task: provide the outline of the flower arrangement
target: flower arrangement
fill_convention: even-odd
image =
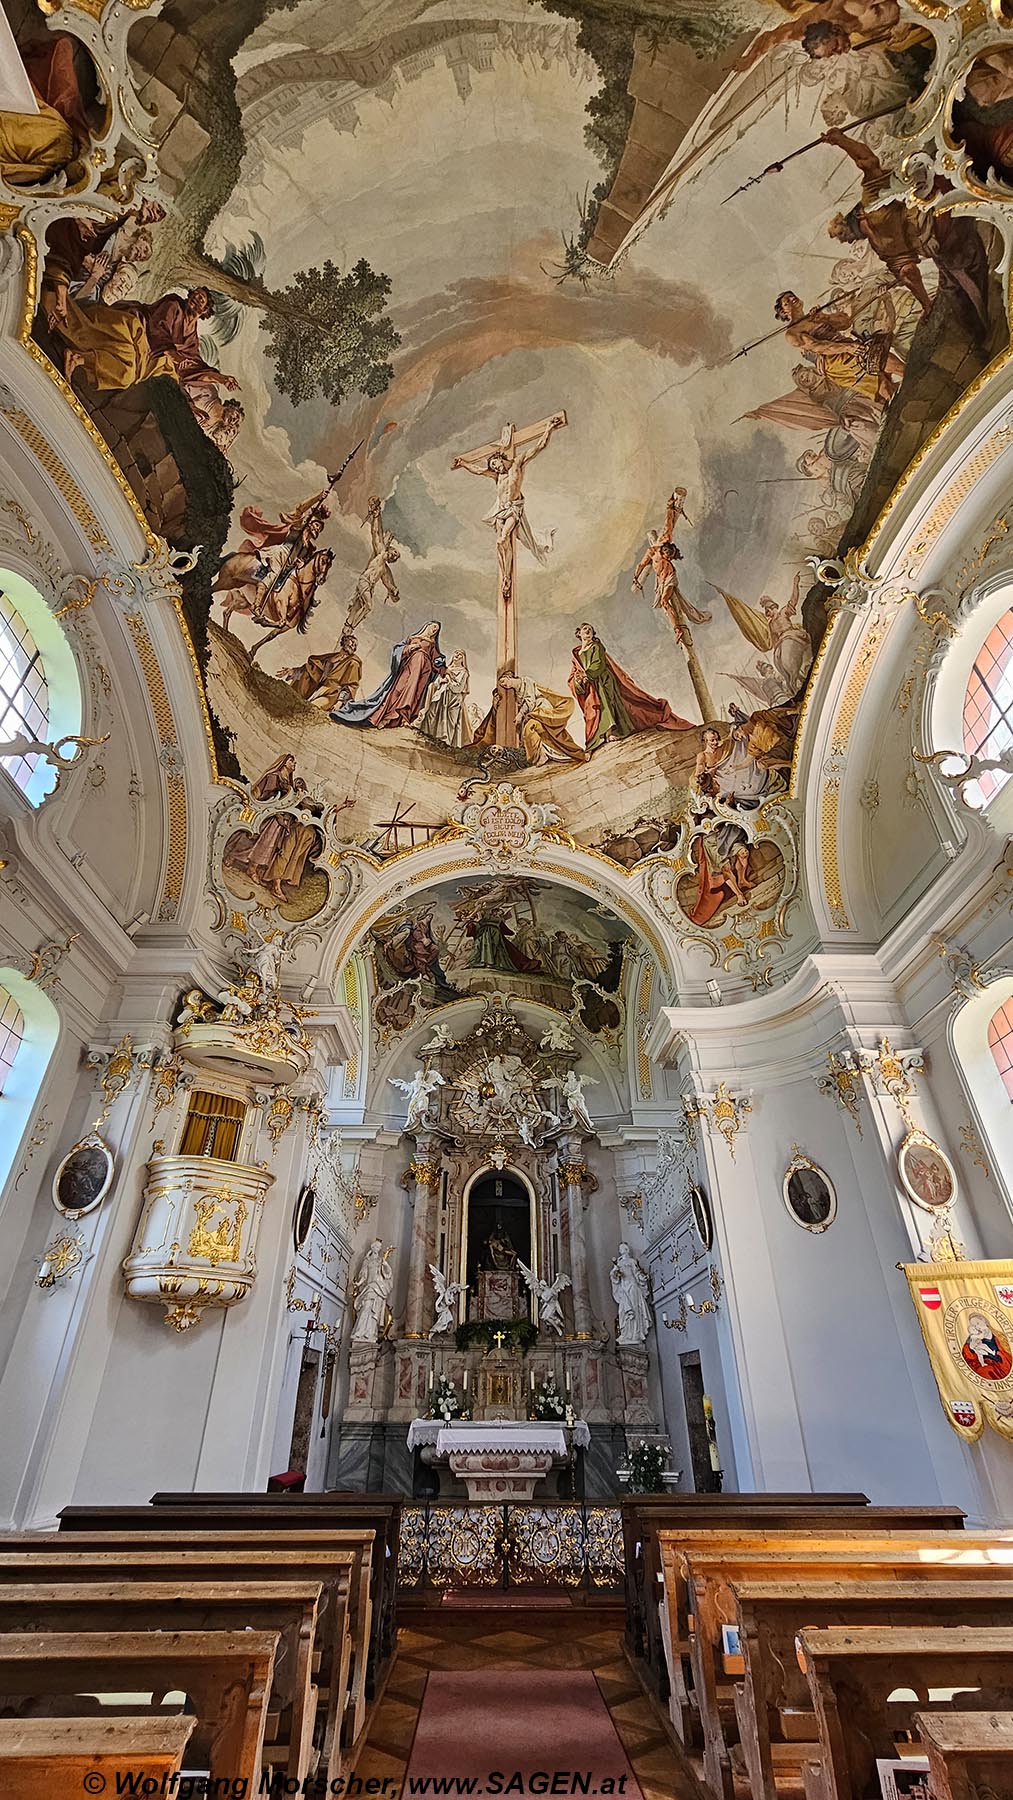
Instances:
[[[566,1418],[566,1403],[556,1386],[554,1379],[550,1373],[529,1395],[528,1416],[531,1420],[561,1422]]]
[[[431,1395],[428,1416],[432,1419],[441,1419],[445,1424],[454,1419],[464,1419],[470,1416],[462,1406],[454,1383],[449,1377],[441,1375]]]
[[[661,1444],[640,1439],[632,1446],[629,1456],[629,1492],[634,1493],[648,1493],[664,1491],[665,1485],[662,1478],[667,1459],[666,1448]]]

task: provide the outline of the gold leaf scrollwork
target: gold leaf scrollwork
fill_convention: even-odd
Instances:
[[[242,1231],[247,1215],[247,1204],[241,1197],[235,1200],[235,1211],[232,1218],[222,1217],[212,1231],[209,1222],[218,1211],[234,1203],[231,1189],[223,1188],[196,1202],[195,1209],[196,1221],[191,1231],[188,1246],[188,1256],[205,1259],[216,1266],[220,1263],[239,1261]]]

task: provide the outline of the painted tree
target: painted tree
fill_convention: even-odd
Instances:
[[[384,391],[393,373],[389,358],[401,341],[386,311],[391,278],[375,271],[363,258],[344,274],[332,260],[297,273],[287,288],[275,291],[265,284],[266,250],[260,235],[253,234],[248,242],[238,246],[228,244],[219,260],[202,253],[176,255],[175,277],[209,288],[215,305],[209,336],[222,347],[234,340],[249,309],[260,313],[260,327],[269,337],[267,352],[273,362],[277,388],[297,405],[320,394],[337,406],[353,388],[371,397]]]
[[[267,333],[277,389],[297,405],[320,393],[336,406],[352,388],[368,396],[377,396],[387,387],[393,372],[389,358],[401,341],[385,309],[392,282],[387,275],[375,272],[362,258],[344,275],[330,259],[317,267],[298,272],[291,286],[273,295],[273,302],[260,319],[261,330]]]

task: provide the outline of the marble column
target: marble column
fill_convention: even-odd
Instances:
[[[415,1154],[407,1172],[406,1184],[412,1196],[413,1214],[404,1320],[404,1336],[409,1337],[425,1336],[427,1267],[434,1254],[436,1214],[441,1170],[441,1145],[436,1137],[424,1134],[417,1137]]]
[[[573,1311],[574,1336],[583,1338],[590,1337],[592,1330],[592,1316],[588,1281],[586,1241],[584,1226],[584,1197],[582,1183],[588,1179],[587,1164],[581,1159],[581,1134],[574,1132],[564,1135],[559,1141],[557,1165],[561,1206],[566,1224],[566,1239],[569,1255],[569,1269],[572,1285],[570,1292]]]

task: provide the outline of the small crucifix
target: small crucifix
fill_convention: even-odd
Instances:
[[[493,1340],[500,1352],[506,1340],[506,1334],[500,1329],[493,1334]]]
[[[545,562],[552,547],[552,532],[544,543],[535,538],[525,513],[523,478],[525,466],[546,448],[554,431],[567,425],[566,412],[559,412],[526,428],[517,429],[511,424],[505,425],[497,442],[487,444],[454,459],[452,466],[496,481],[496,503],[484,519],[497,533],[497,684],[494,700],[495,736],[497,747],[516,748],[517,676],[516,571],[518,537],[540,564]]]

